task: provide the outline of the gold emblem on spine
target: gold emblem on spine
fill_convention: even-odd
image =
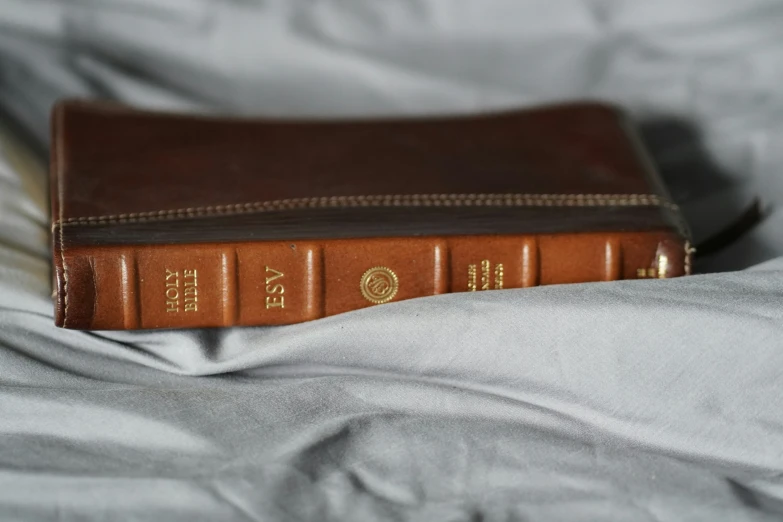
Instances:
[[[398,291],[399,283],[397,275],[389,268],[378,266],[370,269],[365,272],[361,278],[360,287],[363,296],[369,301],[376,304],[380,304],[385,303],[393,299]]]

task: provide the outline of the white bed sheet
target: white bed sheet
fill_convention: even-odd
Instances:
[[[777,207],[783,198],[783,180],[778,171],[783,150],[783,4],[757,0],[643,1],[393,0],[372,3],[364,1],[140,0],[82,1],[6,0],[0,2],[0,105],[25,131],[3,133],[0,151],[0,518],[19,520],[731,520],[779,520],[783,514],[783,309],[783,217]],[[698,239],[709,236],[755,196],[762,196],[767,218],[734,246],[700,265],[704,271],[733,270],[668,281],[629,281],[417,299],[290,327],[186,331],[89,333],[54,329],[50,297],[46,178],[40,158],[27,158],[15,142],[25,132],[45,148],[51,102],[72,95],[109,96],[147,107],[280,116],[361,116],[475,112],[583,97],[619,102],[634,113],[676,200],[684,206]]]

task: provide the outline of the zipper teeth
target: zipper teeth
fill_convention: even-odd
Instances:
[[[346,196],[306,198],[296,198],[239,204],[193,207],[179,209],[83,217],[71,217],[57,223],[65,226],[70,225],[100,224],[149,221],[218,215],[226,215],[283,210],[292,210],[312,208],[391,207],[468,206],[482,206],[509,207],[532,206],[536,207],[557,206],[661,206],[677,211],[677,206],[653,194],[417,194],[413,195]]]

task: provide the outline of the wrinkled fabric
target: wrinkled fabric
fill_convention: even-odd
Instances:
[[[783,147],[783,5],[773,0],[630,1],[404,0],[385,1],[124,0],[104,1],[3,0],[0,4],[0,334],[0,520],[439,520],[757,521],[783,518],[783,222],[777,206],[783,198],[783,179],[778,171]],[[760,196],[765,219],[732,246],[698,262],[699,275],[669,281],[622,281],[431,297],[390,304],[288,327],[132,332],[78,332],[53,327],[45,157],[50,104],[64,96],[100,96],[157,109],[281,117],[351,117],[471,113],[579,98],[596,98],[624,105],[633,115],[674,199],[681,204],[698,243],[723,227]]]

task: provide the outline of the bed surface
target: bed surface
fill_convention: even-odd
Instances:
[[[781,157],[783,153],[783,5],[774,1],[428,1],[171,1],[131,0],[70,2],[6,0],[0,6],[0,286],[0,520],[487,520],[757,521],[783,518],[783,233]],[[52,317],[45,162],[49,106],[60,96],[100,95],[152,108],[276,116],[356,116],[466,113],[577,98],[595,98],[620,103],[632,112],[673,194],[688,216],[697,242],[720,228],[755,196],[761,196],[766,218],[735,244],[700,264],[701,275],[669,281],[629,281],[435,297],[395,303],[291,327],[149,332],[83,332],[55,329]]]

